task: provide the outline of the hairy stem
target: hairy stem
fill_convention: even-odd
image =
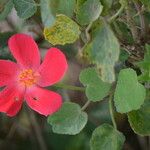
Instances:
[[[93,22],[91,22],[87,27],[85,31],[86,36],[87,40],[87,44],[89,42],[91,38],[89,32],[92,26]]]
[[[62,88],[70,90],[81,91],[85,91],[85,88],[84,87],[80,87],[76,86],[68,85],[61,83],[57,83],[59,84],[55,84],[54,87]]]
[[[118,11],[109,19],[109,22],[111,22],[117,18],[122,12],[124,10],[124,6],[122,5]]]
[[[89,106],[90,102],[91,101],[87,101],[81,109],[83,111]]]
[[[115,129],[117,129],[117,126],[115,120],[113,108],[113,103],[112,102],[113,96],[114,95],[110,94],[109,101],[109,109],[112,122]]]

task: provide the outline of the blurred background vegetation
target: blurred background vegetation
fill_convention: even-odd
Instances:
[[[50,125],[48,125],[46,117],[37,114],[24,105],[22,109],[16,117],[10,118],[0,112],[0,150],[73,150],[89,150],[89,140],[94,129],[99,125],[103,123],[111,123],[108,105],[108,99],[106,96],[105,101],[93,103],[86,109],[89,119],[87,124],[83,131],[77,135],[73,136],[69,135],[60,135],[53,133]],[[145,43],[150,43],[150,15],[149,8],[140,1],[129,0],[129,5],[128,9],[121,13],[119,17],[111,25],[111,26],[117,37],[121,46],[121,50],[120,59],[116,65],[116,71],[125,66],[129,66],[134,68],[134,63],[138,60],[143,59],[144,49]],[[43,32],[44,27],[41,19],[39,6],[37,12],[30,18],[25,20],[18,17],[15,9],[13,8],[7,17],[0,21],[0,59],[7,59],[15,61],[8,50],[7,43],[9,37],[15,33],[20,32],[26,33],[33,36],[39,46],[42,57],[44,56],[47,49],[53,46],[44,39]],[[67,44],[64,46],[57,46],[64,52],[68,59],[69,67],[67,74],[62,82],[71,85],[82,86],[79,80],[79,74],[81,70],[87,66],[87,64],[80,55],[80,50],[83,46],[86,26],[81,26],[82,37],[73,44]],[[125,150],[150,150],[150,136],[142,137],[134,133],[130,127],[126,115],[121,115],[116,112],[115,116],[119,131],[121,131],[126,137],[126,141],[123,148]],[[83,106],[87,99],[84,92],[76,91],[54,87],[47,87],[50,89],[56,90],[63,96],[63,100],[75,102]],[[115,13],[120,7],[119,0],[110,0],[113,3],[103,11],[103,16],[107,18]],[[0,13],[3,9],[6,1],[0,1]],[[109,2],[108,0],[101,0],[102,4]],[[35,2],[39,3],[38,0]]]

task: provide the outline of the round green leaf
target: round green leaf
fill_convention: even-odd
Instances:
[[[34,0],[13,0],[14,5],[16,10],[19,17],[23,19],[26,19],[30,17],[36,12],[37,8],[36,4]]]
[[[52,125],[52,129],[54,133],[62,134],[66,134],[73,135],[77,134],[83,129],[87,122],[87,118],[88,118],[86,113],[81,111],[81,109],[79,105],[74,103],[69,102],[65,102],[62,107],[59,111],[55,113],[51,116],[48,117],[48,123]]]
[[[134,131],[138,134],[145,136],[149,136],[150,134],[150,100],[146,100],[145,102],[139,110],[130,112],[129,114],[128,112],[128,119],[131,126]]]
[[[91,150],[121,150],[123,146],[123,144],[125,140],[125,139],[124,135],[112,127],[112,126],[108,124],[104,124],[100,126],[95,129],[92,135],[91,141],[90,142]]]
[[[77,3],[78,3],[77,6],[77,12],[76,10],[77,16],[77,20],[80,24],[85,25],[89,24],[89,23],[94,21],[98,18],[102,11],[103,7],[100,2],[99,0],[84,0],[84,2],[81,2],[81,0],[78,0]]]
[[[114,98],[116,108],[118,112],[122,113],[126,113],[130,111],[139,109],[144,102],[145,97],[146,95],[146,91],[143,85],[138,82],[136,72],[132,69],[124,69],[120,71],[118,78],[117,86],[115,91]]]
[[[92,102],[103,100],[104,97],[107,96],[111,86],[111,84],[107,83],[102,81],[98,75],[98,74],[95,68],[93,66],[92,68],[88,68],[83,70],[80,74],[79,80],[80,78],[81,84],[82,82],[85,87],[86,85],[86,95],[90,101],[94,101]]]
[[[56,20],[56,21],[52,27],[48,27],[44,28],[44,33],[45,39],[49,41],[51,44],[56,45],[58,44],[63,45],[68,43],[72,43],[76,41],[79,37],[80,32],[79,27],[73,20],[68,17],[64,15],[57,15]]]

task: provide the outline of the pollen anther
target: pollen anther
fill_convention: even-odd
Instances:
[[[19,82],[26,86],[31,86],[35,84],[36,84],[36,83],[38,79],[39,75],[31,69],[26,69],[22,71],[19,75]]]

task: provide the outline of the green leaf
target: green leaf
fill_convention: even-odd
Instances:
[[[76,2],[76,0],[62,0],[64,1],[60,0],[40,0],[41,8],[41,15],[42,21],[45,27],[50,27],[54,24],[56,17],[57,14],[63,14],[67,16],[72,17],[73,15],[74,9]]]
[[[0,21],[5,19],[12,9],[13,8],[13,4],[12,0],[1,0],[0,3]]]
[[[89,69],[85,69],[80,73],[80,77],[79,77],[81,82],[81,84],[82,82],[84,86],[87,86],[86,91],[86,95],[90,101],[94,101],[92,102],[103,100],[104,97],[107,96],[111,86],[111,84],[103,82],[98,75],[98,74],[95,68],[87,68]]]
[[[137,64],[141,69],[142,73],[139,77],[138,79],[141,81],[150,81],[150,45],[146,44],[145,46],[146,52],[144,56],[144,60],[142,61],[137,63]]]
[[[95,129],[92,135],[91,142],[90,140],[91,150],[121,150],[123,146],[123,144],[125,140],[125,138],[123,134],[112,127],[112,126],[108,124],[104,124],[100,126]]]
[[[139,110],[130,112],[129,114],[128,112],[128,119],[131,126],[135,133],[145,136],[146,136],[150,135],[150,120],[149,122],[150,118],[150,100],[146,100],[144,104]]]
[[[52,11],[54,14],[63,14],[69,17],[72,17],[74,12],[76,1],[77,0],[62,0],[64,1],[60,0],[50,0],[50,3]]]
[[[66,134],[73,135],[77,134],[83,129],[87,122],[87,118],[88,118],[86,113],[81,111],[81,109],[79,105],[71,102],[65,102],[62,107],[59,111],[55,113],[51,116],[48,117],[48,123],[52,125],[52,129],[54,133],[62,134]]]
[[[100,0],[103,6],[103,9],[102,16],[103,14],[106,15],[110,12],[108,12],[111,7],[112,7],[113,1],[114,0]]]
[[[23,19],[26,19],[30,17],[36,12],[37,8],[36,4],[34,0],[13,0],[14,6],[16,10],[19,17]]]
[[[124,61],[128,59],[129,58],[129,54],[126,50],[122,48],[120,53],[119,60],[123,62]]]
[[[51,44],[56,45],[58,44],[62,45],[75,42],[79,37],[80,32],[79,27],[73,20],[68,17],[64,15],[57,15],[55,24],[51,27],[48,28],[44,28],[44,35],[46,40],[48,40]]]
[[[124,69],[120,71],[118,78],[117,86],[115,91],[114,98],[116,108],[118,112],[122,113],[126,113],[130,111],[139,109],[140,107],[143,103],[146,95],[146,91],[143,85],[139,83],[138,82],[136,72],[132,69]]]
[[[100,26],[100,25],[95,29],[92,35],[92,41],[87,45],[83,51],[88,51],[90,54],[90,56],[94,63],[97,64],[98,70],[99,68],[99,73],[101,78],[104,82],[113,83],[111,82],[115,81],[115,77],[114,68],[115,64],[119,57],[119,51],[120,53],[119,45],[118,41],[110,28],[107,24],[103,25]]]
[[[81,25],[85,25],[89,24],[89,23],[94,21],[98,18],[102,11],[103,7],[100,2],[99,0],[84,0],[84,2],[82,1],[81,3],[81,0],[78,0],[77,3],[78,3],[77,5],[77,9],[76,14],[77,20]]]
[[[40,0],[41,11],[41,15],[42,21],[45,27],[49,27],[53,25],[55,21],[56,17],[55,16],[52,12],[51,6],[50,3],[52,1],[48,0]]]

